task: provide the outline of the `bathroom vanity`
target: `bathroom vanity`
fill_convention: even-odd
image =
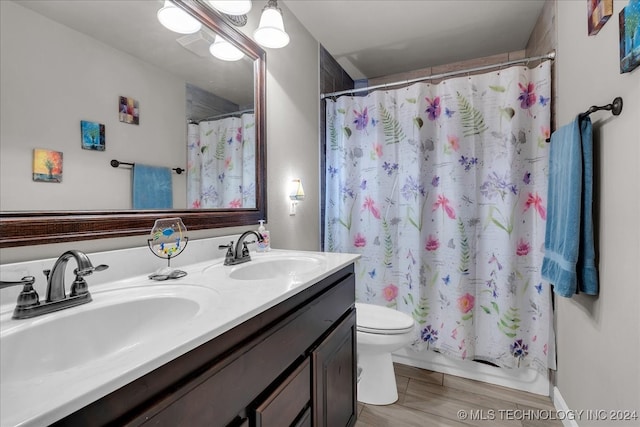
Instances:
[[[238,305],[239,311],[233,320],[229,315],[232,311],[219,305],[219,316],[208,312],[190,326],[194,329],[203,328],[202,322],[210,321],[212,333],[196,334],[200,338],[191,341],[191,349],[174,357],[141,375],[130,374],[130,381],[92,401],[88,401],[61,417],[51,419],[34,417],[26,425],[42,422],[58,426],[77,425],[230,426],[352,426],[356,420],[356,341],[354,256],[339,256],[339,261],[324,259],[322,265],[310,272],[283,276],[274,273],[263,281],[251,279],[252,271],[265,273],[281,259],[283,265],[295,265],[294,258],[281,258],[277,251],[237,268],[218,265],[203,268],[200,264],[188,269],[191,283],[211,280],[220,301]],[[238,296],[244,292],[250,294],[251,310],[244,309]],[[311,253],[322,259],[336,254]],[[60,387],[74,387],[70,379]],[[97,291],[93,299],[100,300]],[[3,402],[3,408],[11,403]]]

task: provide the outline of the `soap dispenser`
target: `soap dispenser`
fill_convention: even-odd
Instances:
[[[270,250],[270,232],[264,228],[264,220],[259,220],[260,224],[258,228],[258,233],[262,236],[263,240],[262,242],[257,242],[257,252],[266,252]]]

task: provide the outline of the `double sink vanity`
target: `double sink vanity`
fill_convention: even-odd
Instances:
[[[238,265],[224,265],[221,257],[180,266],[188,275],[177,280],[151,281],[145,273],[120,278],[112,272],[107,282],[92,284],[93,275],[87,280],[92,302],[27,319],[11,319],[16,302],[3,296],[1,311],[0,370],[0,426],[57,425],[157,425],[346,426],[356,423],[356,334],[354,300],[354,262],[358,255],[314,252],[272,250],[266,253],[251,253],[252,260]],[[95,264],[107,263],[99,254],[90,256]],[[3,270],[3,280],[8,280],[11,271]],[[120,267],[112,263],[108,272]],[[135,257],[125,256],[135,265]],[[68,270],[75,268],[70,260]]]
[[[145,247],[90,254],[91,267],[83,267],[85,259],[76,252],[54,259],[0,265],[1,281],[32,283],[40,302],[31,293],[17,303],[21,285],[1,289],[0,298],[0,427],[57,425],[276,426],[342,426],[355,424],[356,366],[354,264],[357,255],[275,250],[258,254],[251,251],[252,261],[236,265],[224,265],[225,253],[218,248],[236,236],[190,241],[188,250],[170,263],[188,274],[182,278],[156,282],[147,277],[164,264]],[[224,64],[184,48],[184,38],[163,28],[155,18],[162,2],[9,2],[2,2],[3,32],[3,75],[10,71],[2,91],[29,86],[37,101],[18,96],[29,111],[34,104],[47,111],[40,126],[68,132],[37,138],[15,117],[3,121],[3,162],[3,210],[0,214],[0,248],[61,243],[82,250],[83,241],[141,236],[156,219],[180,216],[190,231],[246,226],[267,218],[266,165],[266,52],[221,14],[199,1],[169,0],[202,23],[202,29],[194,39],[202,43],[221,36],[246,54],[245,60]],[[192,209],[178,202],[173,210],[135,210],[130,207],[129,176],[112,169],[101,156],[86,155],[67,169],[64,185],[35,185],[21,169],[32,161],[32,147],[43,146],[77,157],[76,126],[91,110],[93,119],[120,133],[121,150],[122,160],[169,165],[180,159],[186,165],[184,145],[174,145],[181,137],[185,119],[198,121],[214,114],[197,116],[181,107],[198,104],[186,98],[191,86],[238,106],[254,107],[255,122],[255,170],[253,207]],[[144,121],[138,127],[119,122],[107,98],[138,93],[145,106]],[[31,63],[30,42],[44,37],[51,42],[47,53],[61,67],[54,72],[35,73],[44,59]],[[59,97],[42,97],[53,86],[76,106],[58,115]],[[121,28],[135,28],[136,44],[123,37]],[[183,182],[173,199],[186,199],[187,186]],[[121,75],[125,75],[131,92],[123,91]],[[78,73],[75,64],[94,64]],[[47,200],[46,206],[34,206],[29,202]],[[46,281],[41,271],[52,269]],[[243,78],[233,85],[230,76]],[[66,277],[66,287],[57,286]]]

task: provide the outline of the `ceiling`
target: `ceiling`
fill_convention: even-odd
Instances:
[[[353,79],[373,78],[521,49],[525,46],[546,0],[281,0],[280,5],[284,5],[284,21],[287,28],[287,14],[293,14],[302,24],[332,55]],[[48,1],[20,0],[20,4],[154,64],[161,65],[179,75],[185,75],[190,82],[232,100],[243,99],[252,95],[251,85],[237,85],[229,83],[230,76],[241,75],[250,82],[252,70],[251,61],[244,61],[242,72],[219,73],[196,73],[204,68],[192,61],[202,60],[178,46],[175,35],[162,27],[155,17],[157,11],[163,4],[162,0],[114,1],[86,1],[68,0]],[[250,17],[255,27],[266,0],[255,0]],[[246,93],[231,93],[231,88],[250,88]],[[207,66],[213,66],[213,58],[208,58]],[[223,83],[210,81],[212,75]],[[216,67],[232,65],[217,63]]]
[[[544,4],[543,0],[301,0],[280,0],[308,30],[334,57],[353,79],[372,78],[522,49],[525,47]],[[284,18],[286,30],[286,11]]]

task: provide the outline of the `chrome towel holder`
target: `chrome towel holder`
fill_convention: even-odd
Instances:
[[[611,111],[614,116],[620,115],[623,107],[623,99],[620,97],[615,97],[612,103],[602,106],[592,106],[586,111],[580,114],[578,118],[583,119],[591,114],[591,113],[602,110]]]
[[[110,161],[111,166],[115,168],[117,168],[121,165],[126,165],[134,167],[135,163],[123,162],[114,159]],[[176,172],[178,174],[182,174],[185,170],[185,169],[178,167],[176,168],[172,168],[172,170]]]
[[[615,97],[612,102],[606,105],[600,106],[592,105],[588,110],[584,112],[579,114],[579,119],[582,120],[587,117],[592,113],[600,110],[611,111],[614,116],[617,116],[621,114],[623,106],[623,101],[622,97]],[[551,140],[549,137],[546,141],[548,144]]]

